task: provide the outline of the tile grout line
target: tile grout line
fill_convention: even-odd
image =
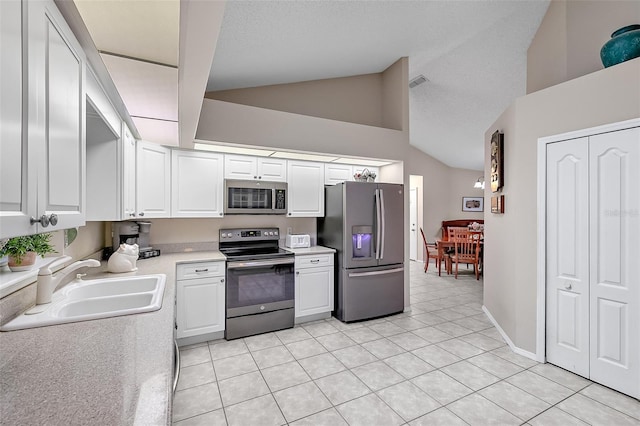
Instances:
[[[252,351],[247,347],[247,348],[262,378],[270,393],[269,394],[275,403],[284,420],[286,425],[290,424],[289,423],[273,392],[262,372],[262,370],[259,366],[254,357]],[[286,345],[274,331],[274,336],[282,345],[287,352],[295,359],[295,358]],[[242,341],[244,342],[246,346],[246,342]]]
[[[460,359],[453,363],[448,364],[438,368],[431,366],[434,369],[423,374],[429,374],[433,372],[438,371],[447,376],[447,377],[463,386],[468,387],[441,369],[460,362],[465,361],[484,372],[498,379],[497,381],[481,388],[477,390],[470,389],[471,393],[452,401],[445,405],[438,403],[438,407],[423,416],[439,409],[443,408],[460,420],[466,423],[465,420],[453,413],[447,408],[452,404],[468,396],[475,394],[498,406],[506,412],[517,418],[516,415],[498,403],[480,394],[485,389],[496,384],[504,382],[549,405],[550,406],[525,421],[518,419],[522,425],[539,416],[554,407],[572,417],[577,418],[571,414],[566,412],[558,407],[558,405],[570,398],[578,394],[605,406],[626,417],[633,419],[633,417],[603,402],[580,393],[593,384],[590,382],[576,391],[555,380],[531,369],[541,364],[535,363],[531,365],[528,363],[518,363],[517,359],[513,360],[506,357],[514,353],[495,352],[505,348],[504,341],[498,340],[493,336],[482,333],[494,329],[494,327],[490,326],[480,329],[474,328],[482,326],[482,318],[486,319],[486,314],[479,312],[468,315],[473,309],[477,309],[478,302],[470,299],[474,297],[477,299],[481,297],[475,290],[466,288],[466,291],[453,295],[446,295],[447,290],[451,290],[452,287],[447,286],[434,291],[443,291],[443,296],[438,298],[423,302],[426,309],[438,308],[426,311],[417,307],[411,312],[405,312],[396,317],[388,317],[381,319],[376,319],[374,323],[363,322],[361,325],[354,327],[340,328],[329,318],[311,323],[312,324],[322,324],[323,321],[336,328],[335,332],[316,336],[308,332],[303,324],[299,326],[311,336],[300,341],[313,339],[318,344],[328,352],[322,352],[331,355],[346,369],[341,371],[317,378],[311,378],[306,370],[299,361],[310,358],[321,354],[313,355],[299,359],[293,356],[293,359],[298,365],[309,377],[311,381],[306,383],[313,383],[321,392],[326,398],[326,395],[323,390],[318,387],[317,380],[344,372],[348,372],[353,375],[361,382],[360,378],[352,370],[376,362],[380,362],[392,369],[396,373],[400,373],[386,362],[389,358],[405,354],[416,355],[412,352],[425,347],[434,346]],[[548,380],[570,391],[569,395],[553,404],[548,403],[532,393],[513,384],[507,381],[510,378],[526,371],[530,371],[534,374],[542,379]],[[367,328],[370,331],[376,333],[380,336],[372,340],[361,342],[357,342],[331,351],[317,339],[326,336],[339,334],[353,341],[346,332],[359,329],[363,327]],[[505,377],[498,377],[484,368],[469,361],[473,358],[482,356],[486,354],[490,354],[506,362],[514,365],[521,370]],[[449,338],[444,340],[433,342],[425,339],[413,332],[422,328],[433,328],[445,334],[450,334],[437,327],[445,324],[452,324],[456,326],[465,328],[467,333]],[[350,368],[345,365],[340,359],[336,357],[334,352],[353,347],[358,347],[373,356],[375,360]],[[444,320],[436,324],[430,325],[414,317],[423,314],[429,314],[438,316],[437,312],[441,311],[450,310],[462,315],[463,313],[456,310],[457,308],[466,306],[471,310],[463,309],[459,309],[466,312],[463,317],[449,320]],[[472,346],[483,352],[479,354],[463,357],[456,354],[439,345],[456,339],[461,342]],[[378,342],[382,343],[383,339],[385,344],[389,343],[401,348],[403,351],[398,354],[384,357],[380,357],[374,354],[363,345],[374,342]],[[425,346],[409,350],[393,341],[393,336],[409,333],[425,342]],[[363,383],[365,387],[370,392],[366,395],[373,395],[382,400],[384,404],[400,417],[405,424],[416,419],[413,419],[405,422],[403,417],[379,396],[380,392],[393,386],[407,382],[412,383],[411,381],[420,375],[409,378],[401,374],[399,375],[403,377],[401,381],[374,391],[365,383]],[[464,340],[466,336],[474,335],[483,336],[502,344],[502,346],[487,350],[475,345],[471,342]],[[373,326],[379,324],[391,324],[403,330],[403,331],[388,335],[377,332]],[[405,319],[413,319],[419,323],[423,323],[425,327],[413,328],[409,330],[395,323],[395,319],[399,321]],[[347,421],[337,409],[338,405],[335,405],[329,400],[331,407],[317,412],[301,418],[302,419],[330,409],[337,410],[340,417]],[[462,321],[468,319],[479,322],[476,326],[470,321],[466,321],[473,327],[456,323],[456,321]],[[462,298],[466,302],[457,304],[451,304],[454,298]],[[425,288],[430,285],[425,282],[420,282],[420,284],[412,287],[420,288],[421,287]],[[343,402],[339,405],[345,404],[361,397],[357,397]],[[411,326],[411,321],[407,321],[410,323],[404,326],[414,327],[415,323]],[[254,362],[253,352],[248,350]],[[292,355],[288,347],[283,343],[288,352]],[[262,369],[258,366],[258,370],[262,376]],[[419,359],[429,365],[424,359],[417,357]],[[220,394],[219,381],[216,381]],[[273,393],[268,385],[271,396],[273,397]],[[429,393],[425,392],[430,398],[434,399]],[[212,364],[213,362],[210,350],[209,351]],[[278,404],[281,414],[284,414]],[[293,385],[285,389],[298,385]],[[428,289],[424,293],[428,293]],[[282,342],[278,336],[278,340]],[[196,365],[203,363],[193,364]]]
[[[228,425],[229,423],[224,405],[224,402],[222,398],[222,393],[220,389],[220,381],[218,378],[218,374],[216,370],[212,354],[211,353],[211,346],[207,341],[207,348],[210,356],[212,367],[214,371],[214,374],[216,378],[216,384],[218,391],[219,396],[223,415],[224,415],[226,424]]]

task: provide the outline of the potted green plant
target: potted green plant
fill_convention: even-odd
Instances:
[[[50,244],[51,236],[51,233],[38,234],[11,238],[2,249],[0,252],[0,256],[8,255],[8,266],[13,271],[26,271],[32,268],[38,255],[42,257],[48,253],[56,253],[55,248]]]

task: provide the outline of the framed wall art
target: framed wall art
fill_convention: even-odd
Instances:
[[[483,197],[462,197],[462,211],[473,212],[484,212],[483,205],[484,201]]]
[[[504,185],[504,134],[497,131],[492,134],[490,148],[490,162],[491,166],[490,175],[491,192],[498,192]]]
[[[504,212],[505,204],[504,199],[504,195],[501,195],[497,196],[492,196],[491,199],[491,212],[494,213],[503,214]]]

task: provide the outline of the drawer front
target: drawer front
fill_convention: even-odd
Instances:
[[[191,279],[218,276],[225,276],[225,261],[219,261],[217,262],[206,262],[182,264],[177,264],[177,280]]]
[[[296,256],[295,261],[295,268],[300,269],[314,267],[326,266],[330,266],[334,264],[334,255],[330,253],[331,254],[310,255]]]

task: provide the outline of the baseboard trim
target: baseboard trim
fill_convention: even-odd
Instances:
[[[293,322],[297,325],[319,320],[331,318],[331,311],[327,311],[329,312],[326,312],[315,314],[305,316],[301,317],[296,317]]]
[[[217,332],[207,333],[202,335],[179,338],[176,339],[179,347],[191,345],[201,343],[207,342],[213,340],[224,339],[224,331],[219,331]]]
[[[517,347],[505,332],[495,319],[487,308],[483,304],[482,309],[496,328],[505,341],[513,352],[517,354],[533,360],[539,362],[545,362],[539,360],[536,354]]]

